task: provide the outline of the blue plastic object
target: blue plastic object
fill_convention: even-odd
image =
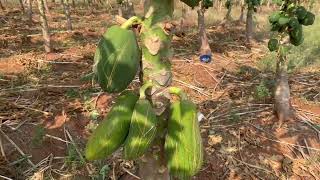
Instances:
[[[205,54],[207,55],[201,55],[200,57],[200,61],[206,63],[207,63],[211,62],[212,58],[212,55],[211,55]]]

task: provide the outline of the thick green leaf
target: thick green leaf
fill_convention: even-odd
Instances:
[[[134,32],[130,30],[124,29],[118,26],[111,26],[108,30],[103,36],[100,41],[97,48],[94,59],[95,60],[94,71],[97,76],[98,82],[102,89],[107,92],[111,93],[115,93],[120,92],[126,89],[130,83],[134,78],[137,72],[138,68],[140,55],[140,51],[136,40]]]

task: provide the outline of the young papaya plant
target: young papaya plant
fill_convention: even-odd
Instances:
[[[174,9],[174,0],[144,0],[144,17],[133,16],[121,25],[115,25],[108,28],[99,41],[94,58],[93,77],[106,93],[121,93],[103,122],[100,123],[89,139],[86,148],[86,159],[93,160],[107,158],[122,146],[124,159],[136,160],[139,167],[137,172],[141,179],[166,180],[172,178],[188,179],[195,175],[200,169],[203,161],[203,150],[197,116],[197,111],[196,107],[179,88],[171,87],[172,76],[170,58],[172,54],[170,47],[172,38],[173,26],[170,22]],[[141,86],[138,93],[126,90],[138,72]],[[200,0],[181,0],[187,5],[193,8],[199,5]],[[173,102],[170,94],[176,95],[181,99]]]
[[[277,52],[277,56],[276,77],[276,86],[274,94],[274,104],[276,114],[279,120],[279,127],[285,121],[290,119],[294,117],[290,101],[290,89],[288,81],[287,68],[287,59],[288,49],[291,45],[298,46],[302,44],[304,40],[303,30],[303,26],[308,26],[313,24],[315,20],[315,16],[311,11],[307,11],[305,7],[299,5],[296,0],[282,0],[282,4],[279,11],[273,12],[269,17],[269,21],[271,25],[271,31],[275,33],[272,38],[269,40],[268,45],[269,50],[272,51]]]

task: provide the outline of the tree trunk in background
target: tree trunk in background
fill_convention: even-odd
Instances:
[[[48,7],[47,0],[43,0],[44,6],[46,13],[46,14],[50,15],[50,12]]]
[[[277,63],[276,74],[276,83],[274,105],[275,111],[279,121],[279,127],[281,126],[283,122],[288,120],[292,118],[293,114],[290,101],[290,87],[289,87],[287,71],[286,59],[280,55],[279,59]]]
[[[32,23],[32,13],[33,15],[32,6],[32,0],[27,0],[28,6],[27,12],[29,23]]]
[[[186,5],[184,4],[182,4],[182,16],[181,14],[180,24],[175,33],[176,36],[180,37],[184,36],[187,28],[185,24],[186,18],[187,18],[186,15],[187,10],[186,9]]]
[[[118,7],[119,5],[118,10],[118,14],[120,17],[124,17],[123,9],[121,5],[119,3]]]
[[[61,5],[62,3],[64,11],[66,18],[67,21],[66,26],[68,31],[72,31],[72,27],[71,18],[69,4],[70,3],[66,2],[66,0],[61,0]]]
[[[202,8],[198,10],[198,25],[200,41],[201,46],[200,47],[200,56],[203,55],[211,55],[212,53],[211,49],[209,45],[208,39],[206,34],[205,19],[204,12],[205,14],[205,10],[206,9]]]
[[[250,43],[252,42],[253,32],[254,31],[253,28],[253,15],[254,11],[253,8],[248,7],[247,12],[246,27],[246,37],[247,43],[251,44]]]
[[[20,7],[22,12],[25,13],[25,10],[24,5],[22,0],[19,0]]]
[[[219,4],[218,10],[221,11],[223,6],[223,4],[222,0],[219,0],[220,3]]]
[[[1,1],[1,0],[0,1],[0,7],[2,10],[6,10],[5,9]]]
[[[267,4],[266,5],[269,10],[270,7],[270,0],[267,0]]]
[[[41,25],[43,35],[45,51],[48,53],[51,52],[51,42],[50,38],[49,29],[46,16],[44,8],[44,4],[43,0],[38,0],[38,6],[40,15]]]
[[[72,0],[72,6],[75,10],[76,7],[75,0]]]
[[[128,0],[124,0],[121,4],[117,4],[119,5],[118,10],[118,15],[126,19],[128,19],[133,16],[135,16],[134,6],[132,2]]]
[[[240,22],[244,22],[244,15],[245,5],[243,1],[241,1],[241,10],[239,20]]]
[[[231,19],[231,14],[232,6],[234,5],[231,4],[228,8],[227,13],[225,19],[228,21],[232,20]],[[233,2],[232,1],[232,3],[233,3]]]
[[[239,20],[240,22],[244,22],[244,12],[245,6],[242,6],[241,9]]]

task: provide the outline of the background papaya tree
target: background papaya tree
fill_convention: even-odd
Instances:
[[[28,20],[31,25],[32,22],[32,17],[33,13],[32,6],[32,0],[27,0],[27,12]]]
[[[254,12],[257,12],[257,9],[260,4],[261,4],[261,0],[246,0],[247,10],[246,27],[246,39],[248,44],[249,42],[249,45],[252,41],[254,31],[254,27],[253,16]]]
[[[137,160],[139,176],[143,179],[164,180],[176,177],[183,179],[189,178],[194,175],[200,170],[203,159],[202,145],[196,107],[179,88],[171,87],[172,77],[171,64],[169,60],[172,54],[170,49],[174,25],[170,23],[174,9],[174,0],[144,0],[144,14],[142,18],[134,16],[127,20],[120,26],[115,25],[109,28],[100,40],[94,58],[95,62],[93,71],[94,77],[104,91],[110,93],[122,93],[119,97],[104,121],[97,128],[88,141],[86,149],[86,158],[90,160],[105,158],[123,145],[123,158],[131,160]],[[133,91],[124,91],[136,76],[139,68],[140,85],[138,97]],[[188,0],[182,0],[190,7],[198,6],[200,1]],[[177,95],[179,100],[172,102],[171,94]],[[201,8],[204,12],[204,2],[201,2]],[[137,35],[132,28],[136,28]]]
[[[245,6],[245,2],[244,1],[246,0],[240,0],[239,4],[240,6],[240,11],[239,22],[244,22],[244,16]]]
[[[72,31],[73,28],[72,27],[71,17],[70,10],[69,2],[65,0],[61,0],[61,3],[63,7],[64,13],[66,17],[66,26],[68,31]]]
[[[200,6],[198,12],[197,10],[198,16],[198,26],[199,30],[200,46],[200,51],[199,49],[200,55],[200,60],[203,62],[210,62],[212,57],[212,51],[209,44],[206,32],[205,19],[205,12],[208,8],[213,6],[213,1],[211,0],[203,0],[201,1],[200,2]]]
[[[118,8],[118,15],[121,17],[123,17],[127,19],[130,17],[134,16],[135,15],[133,3],[131,1],[127,0],[117,0]]]
[[[5,9],[5,7],[3,5],[1,0],[0,1],[0,7],[2,10],[3,12]]]
[[[25,10],[24,5],[22,0],[19,0],[19,2],[20,8],[23,13],[25,13]]]
[[[230,21],[232,19],[231,16],[231,12],[233,4],[234,3],[233,0],[227,0],[225,3],[225,7],[227,8],[227,12],[225,18],[226,21]]]
[[[43,36],[45,52],[50,53],[52,49],[51,48],[51,41],[49,32],[49,28],[48,24],[43,0],[37,0],[38,2],[39,13],[40,15],[41,27]]]
[[[272,38],[269,40],[268,45],[269,50],[277,52],[277,56],[276,75],[276,85],[274,95],[274,103],[275,111],[279,120],[279,126],[285,121],[295,117],[291,106],[290,99],[290,89],[288,81],[287,66],[287,60],[288,50],[291,45],[298,46],[302,44],[304,40],[303,26],[308,26],[313,24],[315,20],[315,15],[309,11],[307,11],[305,7],[299,5],[296,0],[282,0],[280,10],[275,12],[269,16],[269,21],[272,27],[271,31],[275,32]]]

